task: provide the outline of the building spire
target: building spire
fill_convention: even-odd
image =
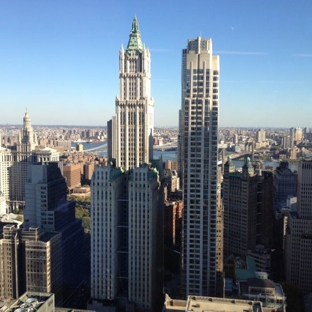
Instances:
[[[138,21],[136,16],[135,15],[132,24],[132,29],[130,33],[130,37],[128,43],[126,51],[128,55],[129,54],[130,54],[132,50],[134,50],[138,53],[142,53],[143,49],[143,46],[140,33]]]
[[[24,129],[29,129],[31,126],[31,122],[30,117],[28,113],[28,109],[26,107],[25,115],[23,119],[24,123],[23,121]]]

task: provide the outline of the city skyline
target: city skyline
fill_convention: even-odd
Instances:
[[[2,60],[0,85],[2,114],[1,124],[20,124],[20,119],[16,111],[23,111],[27,106],[35,124],[104,125],[114,113],[114,100],[119,91],[114,78],[118,72],[118,58],[115,53],[129,37],[123,32],[136,14],[144,31],[143,39],[153,55],[152,62],[153,97],[157,108],[155,112],[155,126],[178,126],[178,114],[181,98],[180,82],[181,72],[181,48],[187,38],[197,37],[214,38],[214,51],[222,57],[220,101],[220,127],[285,127],[309,125],[308,117],[310,112],[309,100],[312,95],[310,78],[311,68],[311,36],[312,20],[308,15],[312,7],[310,2],[295,3],[287,0],[283,2],[211,1],[202,4],[199,12],[196,4],[185,7],[178,1],[152,3],[140,1],[129,2],[123,1],[118,5],[96,1],[89,2],[57,1],[52,3],[5,1],[0,4],[1,12],[0,27],[2,34],[0,41],[0,56]],[[293,110],[299,103],[301,109]],[[255,114],[253,107],[258,108]]]

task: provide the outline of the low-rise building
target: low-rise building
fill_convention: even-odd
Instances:
[[[190,312],[190,311],[195,312],[209,311],[218,312],[230,311],[243,312],[247,311],[254,312],[260,312],[264,311],[262,307],[262,303],[258,301],[236,299],[222,298],[210,297],[192,296],[188,296],[188,300],[180,300],[172,299],[167,295],[166,295],[163,312],[183,312],[181,311]]]

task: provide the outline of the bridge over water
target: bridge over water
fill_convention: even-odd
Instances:
[[[84,152],[88,152],[100,150],[105,151],[107,150],[107,142],[104,143],[100,145],[98,145],[94,147],[84,149]],[[91,144],[90,144],[91,147],[93,145]],[[86,146],[85,144],[84,147]],[[87,145],[89,146],[89,144]]]

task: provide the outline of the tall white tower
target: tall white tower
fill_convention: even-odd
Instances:
[[[148,163],[152,158],[153,147],[152,141],[154,113],[154,103],[151,94],[150,52],[142,43],[137,18],[134,16],[129,41],[125,51],[122,46],[119,53],[119,96],[116,97],[116,118],[109,122],[108,127],[111,134],[108,143],[108,157],[116,159],[116,167],[121,167],[127,170],[138,166],[143,163]]]
[[[218,140],[219,76],[219,56],[212,54],[212,40],[199,37],[196,39],[189,39],[187,47],[182,53],[182,107],[180,115],[180,130],[180,157],[184,194],[183,228],[182,245],[182,276],[181,285],[183,295],[199,295],[204,296],[217,294],[217,282],[222,266],[221,262],[222,238],[218,236],[217,231],[219,219],[218,212],[218,167],[217,163],[218,149]]]
[[[91,294],[92,299],[109,300],[118,300],[120,306],[126,310],[135,307],[141,311],[156,311],[159,301],[162,296],[162,246],[163,198],[163,189],[160,185],[158,172],[148,164],[152,159],[153,113],[154,105],[151,95],[150,53],[142,44],[137,20],[134,16],[128,45],[125,51],[122,47],[119,54],[120,64],[119,78],[120,86],[120,93],[116,100],[116,115],[108,123],[108,157],[116,160],[116,167],[110,163],[107,167],[97,167],[92,175],[91,186]],[[156,164],[159,170],[161,166]],[[128,309],[125,305],[131,305]]]

